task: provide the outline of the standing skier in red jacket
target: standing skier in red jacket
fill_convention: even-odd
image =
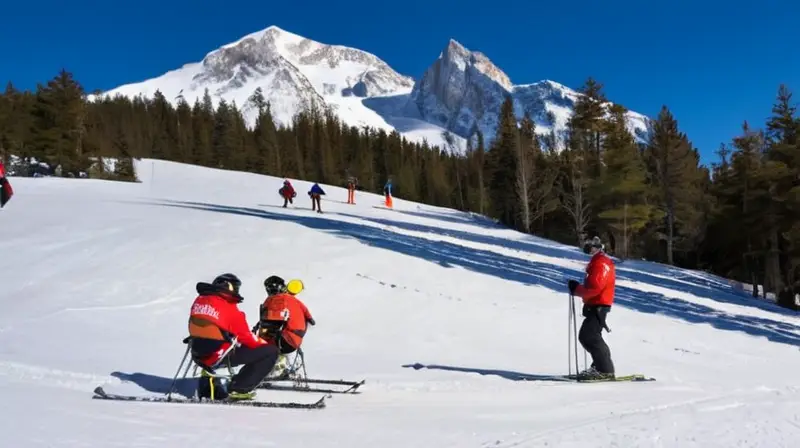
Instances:
[[[585,318],[581,326],[578,338],[582,346],[591,354],[593,362],[590,368],[579,374],[579,378],[594,379],[614,379],[614,368],[609,347],[602,338],[602,329],[609,330],[606,324],[606,317],[614,301],[615,279],[615,267],[613,261],[604,252],[604,246],[598,236],[584,242],[584,252],[593,255],[586,269],[586,275],[582,286],[577,280],[569,280],[568,284],[571,294],[580,296],[584,302],[582,314]]]
[[[231,366],[243,365],[239,372],[233,376],[227,390],[221,387],[217,378],[202,378],[198,386],[198,396],[207,398],[211,397],[211,381],[214,381],[214,399],[252,399],[255,395],[254,390],[273,368],[278,356],[278,349],[252,333],[247,323],[245,314],[237,307],[244,299],[239,293],[241,282],[235,275],[228,273],[217,276],[211,284],[201,282],[197,284],[196,289],[199,295],[195,300],[191,308],[189,322],[189,332],[192,339],[192,356],[196,363],[211,368],[220,363],[227,357]]]
[[[1,157],[0,160],[0,209],[10,200],[13,195],[13,190],[10,183],[6,177],[5,168]]]

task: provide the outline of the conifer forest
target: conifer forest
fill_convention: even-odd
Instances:
[[[565,135],[537,135],[535,123],[528,117],[517,120],[510,97],[501,108],[496,136],[475,135],[465,151],[410,142],[396,132],[347,126],[332,112],[311,107],[295,116],[290,127],[276,126],[262,92],[256,89],[248,101],[260,112],[254,126],[248,128],[238,105],[221,101],[215,108],[208,93],[192,105],[181,99],[176,107],[158,92],[152,99],[119,97],[89,100],[88,94],[70,72],[63,70],[34,91],[18,91],[10,82],[0,96],[0,155],[8,168],[12,155],[23,162],[16,175],[30,175],[31,160],[59,168],[54,175],[134,181],[133,158],[153,158],[344,186],[349,176],[357,178],[359,190],[380,193],[387,178],[392,177],[394,197],[486,215],[520,231],[578,246],[587,236],[600,235],[607,252],[621,259],[643,259],[704,271],[756,286],[754,294],[775,293],[781,305],[792,308],[800,285],[800,120],[788,86],[778,86],[771,110],[764,110],[764,123],[742,123],[739,136],[721,144],[710,167],[701,164],[699,153],[666,105],[654,119],[649,143],[641,144],[626,129],[625,108],[618,104],[608,107],[602,84],[590,78],[585,83]],[[117,160],[112,170],[100,162],[106,158]],[[277,192],[265,191],[266,196],[277,196]]]

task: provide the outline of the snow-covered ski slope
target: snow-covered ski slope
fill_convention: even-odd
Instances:
[[[178,447],[182,446],[281,447],[790,447],[800,438],[800,324],[798,314],[740,295],[718,277],[631,260],[618,265],[617,303],[609,317],[610,334],[606,333],[619,374],[642,373],[658,378],[656,382],[576,384],[541,381],[515,381],[521,372],[530,376],[567,373],[567,278],[581,278],[587,257],[575,249],[498,227],[489,221],[466,214],[395,199],[395,210],[380,209],[380,196],[358,192],[355,205],[346,205],[346,190],[325,186],[324,214],[311,213],[307,182],[294,182],[298,192],[294,208],[282,209],[277,193],[282,179],[148,160],[136,163],[142,183],[132,184],[80,179],[14,178],[15,198],[0,213],[0,431],[3,447]],[[301,294],[317,321],[304,343],[310,377],[367,379],[360,395],[334,395],[323,410],[262,409],[199,405],[111,402],[90,399],[94,388],[102,384],[108,392],[156,394],[166,390],[184,352],[188,309],[195,296],[194,284],[231,271],[243,279],[244,308],[252,325],[264,293],[262,282],[270,274],[305,280],[306,290]],[[315,402],[318,394],[261,390],[259,400]]]

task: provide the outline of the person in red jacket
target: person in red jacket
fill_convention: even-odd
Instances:
[[[283,185],[278,191],[280,195],[284,200],[283,208],[287,208],[287,205],[293,203],[293,199],[297,194],[289,180],[284,180]]]
[[[604,246],[597,236],[584,242],[584,251],[592,256],[587,266],[583,285],[575,280],[569,280],[568,285],[571,294],[581,297],[584,303],[582,312],[584,319],[580,329],[578,338],[582,346],[590,353],[593,361],[591,367],[578,376],[593,379],[614,379],[614,367],[609,347],[602,338],[602,329],[610,331],[606,323],[606,317],[614,301],[615,279],[615,267],[613,261],[604,253]]]
[[[0,208],[4,207],[13,195],[13,189],[10,183],[6,177],[5,168],[1,157],[0,159]]]
[[[192,343],[192,356],[195,362],[207,368],[212,368],[224,361],[226,357],[232,367],[243,365],[239,372],[232,377],[227,389],[219,387],[218,378],[213,378],[215,391],[214,398],[250,399],[255,396],[254,390],[272,369],[277,360],[278,354],[277,348],[251,332],[244,313],[237,307],[244,299],[239,293],[241,282],[234,274],[226,273],[215,278],[211,284],[202,282],[197,283],[196,290],[199,295],[192,304],[188,325]],[[210,392],[212,387],[208,378],[201,378],[198,388],[198,396],[207,398],[211,396]]]
[[[289,281],[288,286],[280,276],[272,275],[263,282],[268,296],[260,308],[261,322],[260,335],[271,344],[275,344],[279,347],[280,353],[278,360],[269,377],[282,377],[288,365],[286,355],[297,351],[301,346],[309,324],[313,326],[316,322],[306,306],[297,296],[304,288],[302,281],[296,279]],[[283,325],[278,336],[275,324]]]
[[[286,322],[281,332],[280,341],[274,341],[279,343],[282,355],[296,351],[301,345],[309,324],[315,326],[315,321],[305,304],[296,296],[303,288],[302,281],[293,279],[288,286],[281,277],[273,275],[267,278],[264,282],[265,289],[268,295],[261,308],[262,320],[282,321]]]

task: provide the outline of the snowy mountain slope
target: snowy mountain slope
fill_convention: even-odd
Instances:
[[[126,184],[84,179],[16,178],[15,201],[2,210],[0,348],[0,429],[8,446],[174,446],[195,444],[235,446],[459,447],[610,446],[664,447],[795,446],[800,421],[800,391],[795,378],[800,367],[798,314],[746,297],[715,276],[631,260],[618,265],[617,304],[608,319],[613,333],[606,333],[619,374],[641,372],[658,378],[652,383],[574,384],[512,381],[517,372],[533,375],[566,373],[566,278],[581,278],[587,257],[574,248],[515,232],[476,216],[396,199],[393,212],[378,208],[380,196],[358,192],[355,205],[345,205],[346,191],[325,185],[324,214],[311,213],[304,193],[311,184],[294,180],[299,193],[295,208],[281,209],[276,192],[282,179],[144,159],[136,164],[142,184]],[[320,377],[368,379],[361,395],[331,397],[324,411],[300,411],[91,401],[91,390],[100,383],[108,390],[153,395],[167,388],[183,353],[188,309],[195,295],[194,284],[233,271],[244,280],[242,308],[252,323],[263,294],[262,280],[272,274],[305,280],[303,298],[318,321],[304,341],[309,373]],[[259,391],[259,399],[312,401],[310,394]]]
[[[457,151],[466,150],[466,140],[480,129],[491,142],[497,125],[497,116],[505,95],[512,95],[519,119],[527,111],[536,122],[541,135],[554,128],[559,136],[563,131],[580,94],[563,85],[547,80],[531,84],[513,84],[510,78],[483,53],[469,50],[453,39],[418,81],[397,72],[377,56],[354,48],[324,44],[272,26],[264,30],[253,33],[209,53],[201,62],[191,63],[153,79],[117,87],[102,94],[151,97],[158,90],[175,105],[181,96],[192,104],[208,90],[214,106],[223,98],[241,109],[249,125],[254,124],[257,112],[248,100],[257,87],[261,87],[272,108],[277,123],[289,125],[295,113],[313,105],[333,110],[345,122],[354,126],[369,126],[390,132],[395,129],[412,141],[426,141],[445,148],[444,131],[453,133]],[[631,110],[628,114],[630,132],[641,141],[645,141],[649,128],[649,119]]]

